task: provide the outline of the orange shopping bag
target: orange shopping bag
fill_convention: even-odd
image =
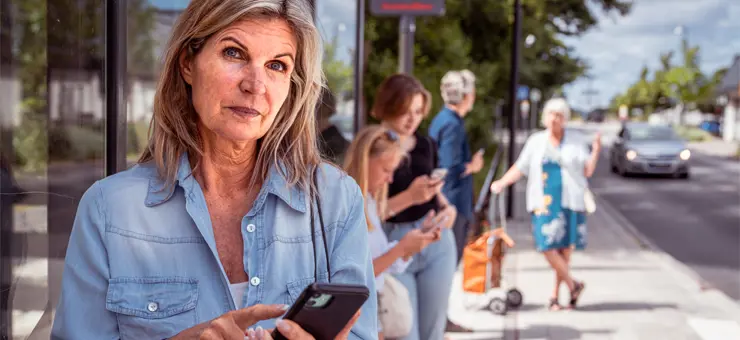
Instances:
[[[485,232],[465,247],[463,253],[463,288],[464,292],[482,294],[486,292],[487,288],[496,288],[500,287],[503,256],[503,244],[513,248],[515,243],[501,227]],[[488,276],[491,280],[491,287],[486,287],[486,279]],[[495,237],[493,243],[489,246],[488,242],[491,237]],[[493,246],[489,258],[489,247]],[[490,274],[487,265],[491,263]]]

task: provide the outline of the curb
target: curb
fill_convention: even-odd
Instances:
[[[703,293],[707,293],[715,300],[727,309],[732,310],[734,319],[740,322],[740,305],[726,294],[715,287],[705,280],[692,269],[683,263],[677,260],[652,242],[643,234],[616,209],[608,202],[598,194],[594,193],[594,195],[598,204],[597,209],[602,209],[605,216],[613,221],[628,237],[633,239],[642,249],[651,252],[655,259],[661,263],[664,268],[674,272],[675,277],[683,278],[695,284],[695,288]]]

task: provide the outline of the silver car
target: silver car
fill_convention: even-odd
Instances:
[[[677,178],[686,178],[690,177],[689,162],[691,153],[687,147],[686,142],[677,135],[672,127],[668,125],[644,123],[640,122],[627,122],[623,126],[610,151],[610,165],[612,172],[622,175],[635,174],[655,174],[670,175]]]

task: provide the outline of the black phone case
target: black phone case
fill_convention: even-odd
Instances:
[[[369,297],[369,291],[367,287],[360,285],[325,283],[311,283],[301,294],[285,315],[284,319],[293,321],[299,325],[318,340],[329,340],[334,339],[347,323],[362,306]],[[332,294],[332,300],[323,308],[319,309],[303,308],[309,299],[315,294]],[[272,335],[274,340],[287,340],[275,329]]]

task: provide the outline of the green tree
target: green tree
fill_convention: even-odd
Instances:
[[[493,124],[492,114],[496,103],[507,97],[510,65],[511,34],[513,26],[513,0],[503,1],[485,1],[447,0],[445,17],[417,17],[415,45],[414,73],[434,95],[432,115],[443,105],[438,91],[441,78],[448,70],[468,68],[476,74],[478,99],[473,110],[465,120],[474,148],[490,144],[490,130]],[[522,50],[520,83],[541,89],[546,98],[565,85],[581,77],[587,69],[587,64],[559,38],[563,35],[580,35],[598,23],[589,3],[595,4],[606,12],[615,11],[620,14],[627,14],[631,4],[622,0],[523,0],[522,5],[522,26],[523,36],[530,34],[536,35],[536,44]],[[364,90],[368,107],[372,102],[376,88],[385,77],[397,71],[398,31],[398,18],[386,18],[368,17],[366,25],[366,39],[370,56],[366,68]]]
[[[447,0],[445,17],[421,17],[416,19],[416,31],[414,51],[414,73],[433,95],[432,113],[422,125],[422,131],[442,105],[439,89],[440,78],[449,70],[470,69],[477,77],[477,99],[473,110],[465,119],[472,149],[494,145],[491,131],[495,123],[493,115],[496,106],[507,98],[511,58],[511,40],[513,25],[513,0],[493,1]],[[588,67],[587,63],[561,40],[563,35],[574,36],[582,34],[597,24],[596,15],[591,8],[600,8],[605,12],[616,12],[622,16],[630,10],[630,3],[625,0],[522,0],[522,33],[525,38],[529,33],[536,36],[536,44],[522,49],[520,68],[520,83],[540,89],[545,99],[562,90],[563,86],[584,75]],[[398,71],[398,18],[367,17],[365,38],[368,55],[363,86],[366,112],[372,103],[377,87],[384,78]],[[478,186],[484,173],[480,173],[475,180]],[[488,152],[486,157],[491,157],[494,152]]]
[[[673,56],[672,52],[660,53],[660,69],[654,72],[653,80],[648,79],[649,69],[643,68],[640,79],[628,87],[625,92],[615,96],[611,102],[614,109],[620,105],[625,105],[642,108],[649,112],[656,108],[663,108],[670,104],[669,100],[681,105],[680,122],[681,124],[686,106],[709,105],[713,102],[715,89],[721,81],[726,69],[717,70],[710,76],[704,75],[699,66],[700,50],[698,46],[690,47],[685,39],[682,46],[683,58],[683,64],[673,65],[671,61]]]

